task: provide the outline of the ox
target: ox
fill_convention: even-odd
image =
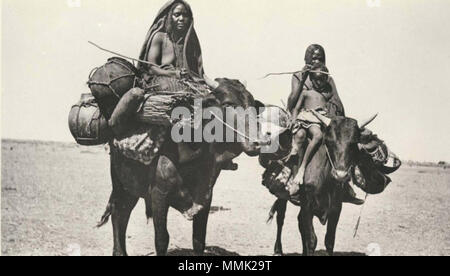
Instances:
[[[169,139],[160,151],[160,155],[154,163],[148,166],[126,158],[111,144],[111,174],[113,190],[106,210],[99,225],[105,225],[110,215],[112,219],[114,243],[113,256],[126,256],[126,231],[131,213],[140,198],[145,199],[148,218],[152,215],[155,232],[155,246],[157,255],[166,255],[169,243],[169,234],[167,228],[167,218],[169,207],[173,207],[180,210],[177,187],[183,186],[187,188],[191,195],[204,194],[203,208],[193,219],[193,248],[195,254],[200,255],[204,254],[208,219],[212,198],[212,190],[222,169],[223,165],[244,152],[252,157],[258,154],[260,146],[258,142],[247,140],[230,143],[215,144],[203,142],[199,144],[202,149],[202,155],[192,161],[182,164],[178,163],[177,145]],[[205,98],[204,104],[208,106],[212,105],[222,108],[231,106],[244,108],[255,107],[259,104],[238,80],[220,79],[213,81],[207,79],[208,85],[214,88],[213,93]],[[191,200],[190,205],[196,203]],[[235,118],[235,121],[243,119]]]
[[[306,171],[305,175],[304,184],[301,188],[301,208],[298,218],[298,224],[302,239],[303,249],[303,255],[307,256],[314,255],[317,245],[317,237],[314,230],[313,221],[314,216],[318,217],[323,226],[327,224],[327,231],[325,239],[326,250],[329,255],[333,255],[335,243],[336,231],[342,208],[343,200],[343,184],[350,180],[352,167],[358,162],[358,145],[360,142],[360,133],[366,126],[374,120],[376,115],[369,120],[359,126],[357,121],[353,119],[344,117],[337,117],[333,119],[331,123],[324,132],[324,142],[311,161]],[[278,199],[273,206],[270,214],[270,218],[277,214],[277,239],[275,245],[275,255],[283,255],[281,238],[287,204],[286,200]]]

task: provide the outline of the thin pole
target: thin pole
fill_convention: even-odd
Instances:
[[[158,65],[147,61],[142,61],[144,60],[137,59],[120,54],[116,52],[111,51],[107,49],[103,48],[100,46],[90,41],[88,41],[88,43],[94,46],[103,51],[119,56],[123,58],[124,58],[135,61],[146,64],[153,66],[159,67]]]

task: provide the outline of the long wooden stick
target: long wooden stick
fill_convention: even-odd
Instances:
[[[291,75],[299,73],[303,73],[307,72],[305,70],[301,70],[301,71],[290,72],[272,73],[267,74],[262,78],[260,79],[264,79],[270,76],[283,75]],[[320,73],[331,76],[331,74],[330,73],[318,70],[315,70],[311,71],[308,72],[312,73]]]
[[[108,52],[115,55],[131,60],[139,62],[153,66],[160,67],[159,65],[146,61],[145,61],[138,59],[133,58],[120,54],[116,52],[111,51],[101,47],[98,45],[90,41],[87,42],[94,46],[103,51]]]

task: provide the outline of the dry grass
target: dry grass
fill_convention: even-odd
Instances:
[[[112,230],[110,224],[101,229],[93,229],[104,210],[111,190],[109,176],[109,156],[102,147],[91,148],[79,147],[73,144],[2,141],[2,255],[67,255],[69,244],[80,244],[82,255],[110,255],[112,251]],[[340,255],[359,255],[365,252],[368,244],[379,243],[383,255],[450,255],[450,202],[450,169],[405,167],[393,175],[393,183],[384,194],[370,197],[365,207],[358,236],[353,240],[353,231],[360,209],[350,205],[345,206],[338,229],[336,249]],[[236,172],[226,172],[220,178],[215,189],[213,208],[208,227],[208,255],[271,255],[275,236],[275,224],[265,225],[266,218],[274,199],[260,184],[262,171],[256,159],[243,157],[238,160],[241,169]],[[132,255],[154,255],[153,234],[152,224],[147,225],[143,205],[140,201],[132,216],[128,233],[128,252]],[[191,255],[191,224],[175,211],[171,211],[169,218],[169,230],[171,234],[170,255]],[[289,205],[283,238],[285,253],[292,255],[301,254],[301,242],[296,219],[298,208]],[[316,229],[319,239],[318,255],[323,255],[324,228],[316,222]]]

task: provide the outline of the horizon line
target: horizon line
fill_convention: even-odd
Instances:
[[[53,140],[33,139],[19,138],[1,137],[1,145],[5,142],[13,142],[30,143],[32,142],[44,144],[47,143],[53,143],[71,145],[89,148],[92,148],[101,146],[103,145],[93,146],[84,146],[77,144],[74,140],[73,142],[69,141]],[[407,160],[401,160],[403,164],[405,164],[413,162],[421,164],[437,164],[441,162],[445,162],[446,164],[450,164],[450,162],[444,161],[445,160],[437,161],[427,161]]]

